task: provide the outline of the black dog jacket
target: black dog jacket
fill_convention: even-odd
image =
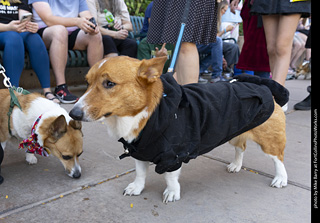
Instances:
[[[122,142],[128,154],[123,154],[120,158],[131,156],[142,161],[149,161],[156,164],[155,171],[160,174],[167,172],[174,171],[180,168],[183,162],[188,163],[190,159],[194,159],[198,156],[208,152],[238,135],[247,131],[263,123],[270,117],[274,110],[273,92],[276,99],[282,104],[287,102],[289,93],[286,89],[274,81],[266,79],[262,79],[248,75],[239,75],[239,81],[229,82],[220,82],[212,84],[192,84],[181,86],[173,79],[171,72],[161,76],[164,90],[163,97],[161,101],[148,121],[145,127],[136,140],[130,143],[121,138],[118,142]]]

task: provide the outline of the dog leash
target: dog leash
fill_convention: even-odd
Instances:
[[[12,135],[11,129],[10,126],[10,120],[11,116],[14,106],[17,106],[22,112],[22,109],[17,97],[16,96],[14,92],[15,91],[20,94],[21,94],[25,95],[30,93],[29,91],[22,89],[24,88],[12,86],[11,81],[10,83],[10,78],[6,76],[5,72],[5,68],[0,64],[0,72],[4,78],[3,82],[4,86],[8,88],[10,95],[10,105],[8,113],[7,112],[8,118],[8,126],[9,134]]]

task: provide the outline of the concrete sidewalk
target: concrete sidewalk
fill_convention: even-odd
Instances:
[[[52,156],[46,158],[38,156],[38,164],[32,166],[25,163],[25,153],[18,150],[16,144],[8,144],[2,166],[2,174],[5,180],[0,187],[0,222],[8,223],[17,222],[146,222],[237,222],[311,222],[311,111],[293,111],[293,105],[308,96],[306,89],[312,81],[299,79],[287,81],[286,85],[290,92],[289,108],[287,114],[287,143],[284,162],[288,173],[289,181],[287,188],[277,189],[269,187],[274,174],[273,161],[263,153],[257,145],[250,142],[244,156],[243,168],[239,173],[233,174],[227,172],[226,167],[234,158],[234,150],[229,144],[225,144],[202,156],[184,166],[180,179],[181,189],[181,200],[174,203],[162,204],[162,193],[166,186],[163,176],[154,173],[154,164],[150,167],[145,189],[140,196],[124,197],[122,193],[124,188],[133,180],[135,176],[133,159],[129,158],[120,161],[116,159],[123,151],[122,145],[108,136],[103,122],[83,123],[84,143],[84,152],[80,159],[82,170],[82,176],[79,180],[72,179],[65,174],[63,168],[58,159]],[[80,96],[84,91],[82,87],[70,89]],[[68,110],[72,109],[72,105],[63,105]]]

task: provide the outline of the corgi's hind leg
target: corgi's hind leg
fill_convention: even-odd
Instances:
[[[275,170],[275,176],[270,185],[272,187],[280,188],[286,186],[287,186],[287,173],[283,162],[284,156],[284,151],[286,143],[286,130],[285,117],[284,113],[279,105],[275,104],[275,108],[274,112],[270,118],[265,122],[259,126],[251,130],[252,135],[252,139],[261,146],[262,151],[266,154],[271,157],[274,162]]]
[[[269,155],[272,159],[274,162],[276,173],[276,174],[270,185],[272,187],[281,188],[287,186],[287,173],[285,167],[283,163],[277,156]]]
[[[228,142],[234,146],[235,146],[235,157],[232,163],[230,163],[227,167],[228,172],[233,173],[238,172],[241,170],[243,158],[243,155],[246,148],[246,145],[247,133],[244,133],[236,137]]]

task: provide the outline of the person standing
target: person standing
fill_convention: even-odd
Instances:
[[[182,85],[192,83],[197,83],[199,76],[199,57],[196,44],[208,44],[216,41],[217,25],[217,5],[215,0],[192,0],[190,6],[189,13],[186,24],[179,55],[176,66],[177,78],[178,83]],[[167,43],[176,44],[181,25],[181,21],[185,6],[188,0],[154,0],[147,38],[148,43],[159,44]]]

